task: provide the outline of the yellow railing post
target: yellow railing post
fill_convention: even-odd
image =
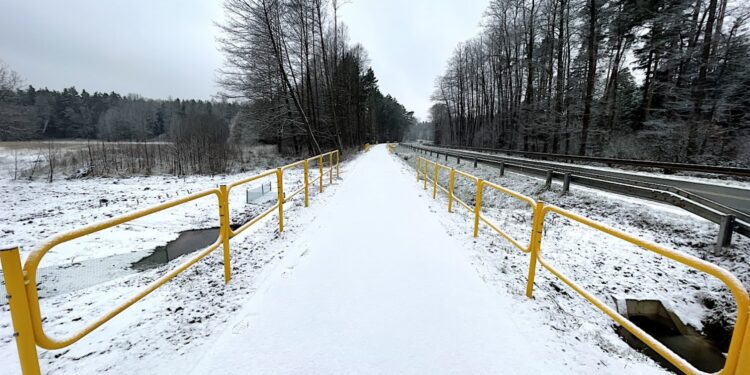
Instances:
[[[340,158],[340,154],[339,150],[336,150],[336,177],[339,178],[339,170]]]
[[[305,207],[309,207],[309,161],[305,160],[303,164],[304,166],[304,203]]]
[[[333,153],[330,153],[329,156],[329,184],[332,185],[333,183]]]
[[[229,193],[226,185],[222,183],[219,187],[219,205],[220,227],[220,235],[222,240],[224,267],[224,273],[225,283],[229,283],[231,276],[231,265],[230,242],[230,235],[229,200]]]
[[[437,189],[437,183],[439,170],[437,162],[436,162],[433,164],[434,170],[433,176],[434,174],[433,183],[433,199],[437,198],[436,197]]]
[[[425,159],[424,158],[422,163],[423,165],[423,186],[424,190],[427,190],[428,169],[428,161]]]
[[[323,165],[324,163],[322,153],[318,158],[319,170],[320,174],[319,179],[319,192],[322,193],[323,191]]]
[[[14,333],[22,374],[27,375],[36,375],[40,374],[40,368],[37,353],[26,290],[26,284],[25,275],[21,265],[20,256],[18,247],[0,249],[0,262],[1,262],[11,317]]]
[[[530,241],[530,255],[529,270],[527,282],[526,295],[530,299],[533,294],[533,286],[535,278],[536,266],[541,248],[541,244],[544,222],[543,213],[544,215],[544,203],[540,201],[535,204],[532,221],[532,231]]]
[[[476,183],[477,184],[477,188],[475,202],[474,228],[473,235],[474,237],[478,237],[479,224],[480,220],[482,200],[483,190],[483,179],[478,179]]]
[[[449,184],[448,205],[448,212],[452,214],[452,209],[454,193],[455,170],[454,168],[453,168],[450,169],[449,180]]]
[[[276,177],[277,175],[277,196],[278,204],[279,226],[279,232],[283,232],[283,206],[284,202],[283,179],[283,172],[281,168],[277,168]]]
[[[746,374],[750,373],[750,322],[747,322],[743,340],[740,346],[737,364],[735,370],[734,374]]]
[[[421,157],[417,157],[416,160],[416,168],[417,182],[419,182],[420,178],[420,177]]]

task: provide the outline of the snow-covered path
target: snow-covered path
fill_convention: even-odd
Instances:
[[[607,355],[590,343],[577,343],[573,337],[567,349],[557,346],[561,338],[544,323],[548,317],[510,296],[498,294],[482,281],[460,250],[466,238],[454,238],[445,233],[436,213],[419,197],[422,192],[413,175],[407,174],[399,161],[387,153],[385,146],[376,146],[360,158],[327,206],[322,207],[313,223],[299,236],[292,239],[296,254],[289,254],[236,315],[200,356],[189,359],[196,363],[193,374],[267,373],[298,374],[323,373],[454,373],[487,374],[580,373],[594,370],[596,362]],[[636,373],[661,373],[660,369],[646,363],[633,363],[624,371]],[[623,367],[613,366],[597,373],[622,373]],[[582,351],[570,351],[578,345]]]

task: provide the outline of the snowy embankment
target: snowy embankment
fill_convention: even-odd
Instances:
[[[562,272],[604,301],[613,305],[613,298],[650,299],[660,300],[685,322],[718,340],[728,339],[736,314],[733,296],[719,280],[592,229],[553,215],[547,215],[541,255]],[[455,158],[439,158],[440,162],[534,198],[569,210],[660,245],[690,254],[718,265],[730,271],[750,289],[750,240],[735,234],[732,247],[722,256],[714,256],[713,249],[719,226],[678,208],[648,201],[599,191],[573,185],[570,194],[561,195],[561,186],[555,183],[550,191],[543,191],[544,180],[508,171],[502,178],[498,169],[481,165],[475,169],[468,161],[457,166]],[[612,329],[613,321],[543,268],[537,272],[535,295],[539,308],[549,314],[549,325],[567,334],[601,341],[602,347],[610,347],[620,341]],[[529,259],[489,228],[482,224],[479,238],[475,239],[469,255],[484,278],[499,289],[520,295],[524,293]],[[487,188],[483,198],[483,214],[524,244],[528,243],[531,221],[531,210],[527,205]],[[463,238],[471,238],[473,214],[456,204],[455,214],[441,216],[451,234]],[[456,194],[469,204],[473,204],[476,188],[473,182],[456,177]],[[416,156],[428,157],[399,146],[396,153],[413,171]],[[443,193],[438,193],[439,199],[432,204],[436,211],[447,211],[447,200]],[[440,185],[448,187],[448,175],[443,172],[440,177]]]
[[[237,308],[267,264],[273,264],[286,250],[283,244],[272,240],[279,237],[275,213],[232,241],[233,282],[224,286],[221,250],[215,252],[90,335],[66,349],[54,351],[39,350],[43,373],[99,373],[108,369],[118,373],[149,373],[154,363],[171,358],[180,358],[198,345]],[[43,258],[39,270],[40,303],[46,331],[54,338],[66,337],[110,310],[191,255],[186,255],[165,265],[139,272],[131,265],[178,236],[181,231],[218,226],[218,206],[215,197],[206,197],[199,200],[154,214],[56,247]],[[247,177],[259,173],[260,169],[235,175],[174,177],[160,176],[121,178],[60,179],[53,182],[0,180],[0,200],[4,201],[0,225],[3,244],[20,245],[23,259],[47,237],[62,232]],[[7,301],[4,297],[0,302],[0,364],[0,374],[18,374],[17,358]],[[233,222],[238,222],[264,208],[259,205],[245,203],[245,185],[232,190],[230,201]],[[288,211],[286,229],[282,238],[295,232],[300,220],[307,222],[300,195],[285,206]],[[285,172],[285,190],[289,192],[301,187],[302,172],[293,168]],[[322,204],[334,190],[335,186],[321,195],[311,187],[311,205]],[[346,164],[342,164],[342,175],[346,173]]]
[[[360,157],[356,170],[352,170],[328,205],[317,210],[317,220],[291,241],[294,250],[248,300],[221,334],[211,342],[206,353],[196,358],[197,366],[190,374],[315,374],[319,373],[410,374],[595,374],[661,374],[666,373],[619,341],[603,348],[596,337],[555,331],[549,324],[546,311],[539,308],[537,302],[504,290],[493,291],[477,274],[466,255],[471,254],[470,238],[449,235],[455,229],[451,223],[440,223],[449,215],[436,209],[415,182],[412,173],[380,145]],[[588,328],[592,333],[599,327]]]

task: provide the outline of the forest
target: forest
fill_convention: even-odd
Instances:
[[[114,92],[108,93],[95,92],[91,94],[84,89],[79,92],[75,87],[66,88],[61,91],[38,89],[31,86],[19,88],[0,96],[0,140],[8,141],[44,139],[93,139],[107,141],[142,141],[171,139],[178,131],[181,125],[196,116],[208,115],[218,118],[227,125],[240,109],[236,103],[198,100],[158,100],[146,99],[134,94],[124,96]]]
[[[402,140],[417,119],[392,96],[382,93],[363,46],[349,44],[346,25],[337,18],[338,1],[261,0],[255,1],[225,0],[225,18],[218,26],[222,32],[218,47],[225,55],[225,65],[219,73],[218,83],[222,89],[213,100],[150,99],[134,94],[90,92],[72,87],[57,91],[23,84],[23,79],[10,67],[0,62],[0,141],[76,139],[98,141],[98,147],[88,147],[96,157],[80,155],[78,161],[108,168],[106,154],[132,155],[140,160],[123,163],[129,173],[164,171],[177,174],[221,172],[244,157],[234,157],[238,147],[256,144],[273,144],[281,154],[311,155],[337,148],[344,150],[370,143]],[[140,151],[130,150],[135,146],[109,148],[104,142],[142,142]],[[145,144],[155,142],[167,143],[164,147]],[[229,162],[219,162],[216,158],[230,158]]]
[[[481,34],[457,46],[444,72],[436,81],[430,112],[436,144],[493,147],[528,151],[688,162],[732,163],[750,160],[750,44],[748,26],[750,4],[741,1],[719,0],[492,0],[486,10]]]
[[[242,112],[244,126],[240,132],[242,138],[273,135],[279,141],[279,148],[292,148],[296,153],[303,149],[314,155],[325,149],[355,147],[363,144],[401,140],[415,121],[413,112],[409,111],[394,98],[379,91],[377,79],[369,64],[366,50],[361,44],[349,44],[345,25],[338,18],[339,0],[324,1],[320,0],[225,0],[224,5],[226,17],[222,25],[223,37],[219,42],[227,60],[220,82],[225,91],[224,96],[242,100],[248,104],[247,110]]]

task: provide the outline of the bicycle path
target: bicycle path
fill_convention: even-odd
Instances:
[[[622,368],[595,366],[602,354],[591,353],[593,345],[584,345],[584,354],[563,351],[557,344],[561,338],[545,324],[544,313],[519,306],[519,298],[498,293],[482,281],[462,251],[462,239],[449,237],[438,218],[438,213],[432,212],[415,177],[380,144],[363,154],[310,226],[292,240],[296,255],[287,254],[278,272],[266,279],[241,310],[196,362],[193,374],[410,374],[529,374],[622,373]],[[626,371],[635,373],[662,372],[647,364],[634,364]]]

